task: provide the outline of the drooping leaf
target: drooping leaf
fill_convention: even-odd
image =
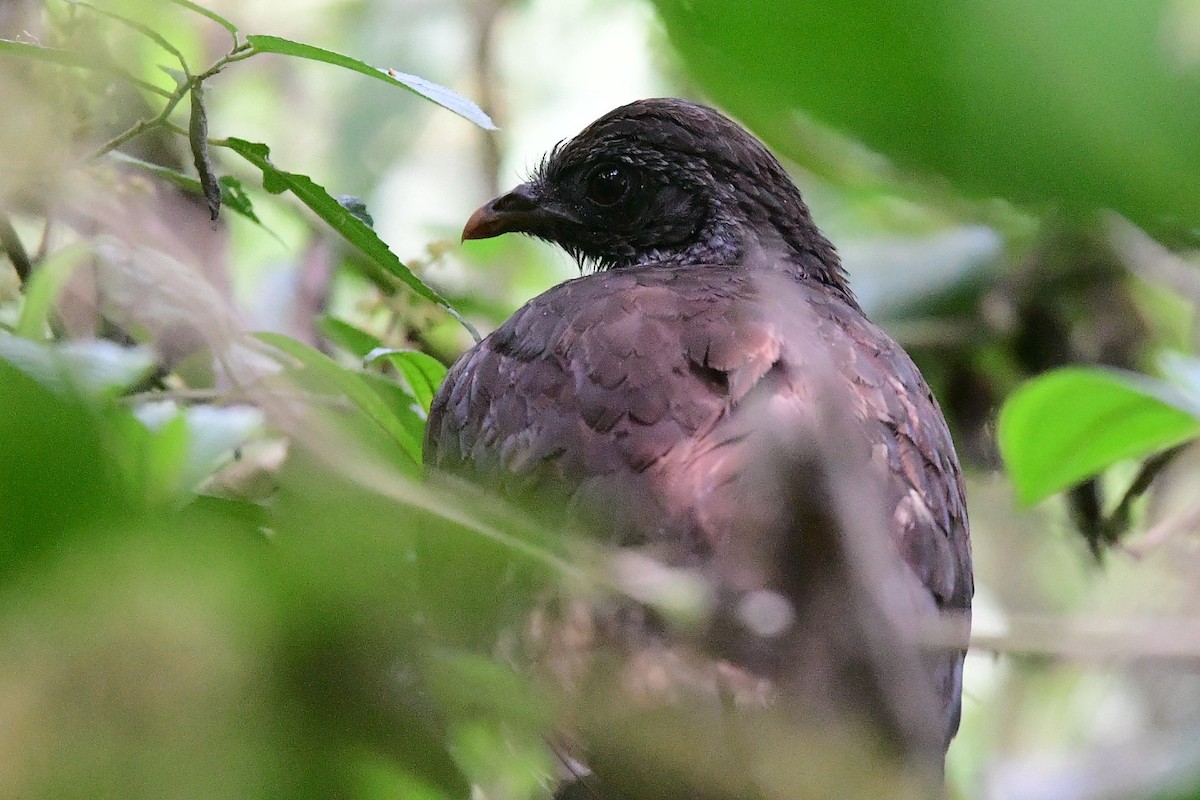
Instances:
[[[0,39],[0,56],[8,56],[42,61],[65,66],[89,69],[94,67],[92,60],[86,53],[77,51],[51,47],[20,41]]]
[[[226,145],[263,171],[263,186],[267,191],[278,194],[284,191],[290,191],[362,254],[422,296],[442,307],[464,326],[476,340],[480,339],[478,332],[447,301],[409,270],[369,226],[339,203],[322,187],[304,175],[279,170],[269,161],[269,149],[266,145],[230,137]]]
[[[375,373],[364,372],[359,374],[360,379],[383,400],[400,425],[406,430],[413,440],[422,442],[425,432],[425,417],[416,413],[417,401],[406,387],[389,377]]]
[[[275,53],[327,63],[360,73],[409,90],[441,106],[486,130],[495,130],[496,126],[487,114],[472,101],[447,88],[417,76],[390,69],[380,69],[348,56],[313,46],[274,36],[250,35],[246,39],[259,52]]]
[[[1200,435],[1200,410],[1170,385],[1138,375],[1114,370],[1074,367],[1057,370],[1032,379],[1013,393],[1000,412],[998,436],[1000,449],[1022,502],[1033,503],[1096,474],[1122,460],[1143,457]]]
[[[232,176],[221,176],[218,181],[221,191],[221,200],[224,205],[262,227],[262,223],[255,212],[251,200],[238,179]]]
[[[339,390],[360,410],[386,433],[416,465],[421,465],[421,439],[400,421],[397,415],[380,396],[365,383],[361,376],[337,363],[316,349],[281,334],[261,333],[256,337],[295,359]]]
[[[188,192],[203,196],[204,190],[199,180],[173,169],[141,160],[120,151],[113,151],[106,154],[106,158],[146,171]],[[238,179],[228,175],[219,177],[218,182],[221,189],[221,201],[222,205],[258,225],[275,238],[279,238],[275,233],[265,226],[255,212],[251,199]]]

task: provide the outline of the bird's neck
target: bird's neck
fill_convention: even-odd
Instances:
[[[735,235],[722,237],[733,244],[728,263],[735,263],[750,269],[782,273],[793,279],[823,285],[854,308],[859,308],[849,284],[836,249],[810,220],[806,223],[779,227],[773,225],[739,226]]]

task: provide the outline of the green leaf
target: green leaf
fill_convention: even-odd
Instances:
[[[80,243],[63,248],[47,258],[34,270],[26,286],[25,297],[16,328],[17,334],[32,340],[41,341],[47,338],[49,316],[55,302],[82,259],[90,253],[90,246]]]
[[[93,527],[97,520],[127,512],[130,503],[102,431],[103,417],[77,393],[65,393],[47,385],[8,357],[9,353],[0,353],[0,398],[4,398],[0,421],[0,474],[0,515],[4,532],[0,540],[0,574],[11,589],[11,568],[37,558],[63,558],[67,531]],[[20,338],[0,335],[0,351],[7,343],[38,350],[44,347]]]
[[[365,331],[342,320],[324,314],[318,319],[317,328],[327,339],[361,359],[373,350],[382,346],[381,339]]]
[[[0,335],[0,360],[4,360],[47,389],[65,395],[74,394],[77,390],[88,396],[116,396],[142,380],[155,365],[154,353],[145,348],[127,348],[105,340],[89,340],[70,342],[66,344],[42,344],[16,336]]]
[[[386,376],[368,372],[358,373],[362,381],[376,393],[385,403],[398,422],[416,442],[423,441],[426,425],[424,417],[416,412],[417,401],[405,386]]]
[[[1144,457],[1200,435],[1200,411],[1171,386],[1136,374],[1112,370],[1074,367],[1056,370],[1030,380],[1013,393],[1003,407],[999,419],[998,439],[1001,451],[1022,502],[1033,503],[1096,474],[1122,460]]]
[[[188,192],[203,196],[204,191],[200,181],[185,174],[169,168],[141,160],[119,151],[113,151],[106,154],[106,158],[146,171]],[[278,240],[278,236],[266,226],[262,222],[255,212],[251,200],[238,179],[232,176],[221,176],[218,181],[221,188],[221,204],[254,223]]]
[[[1128,0],[1097,3],[1084,0],[914,0],[902,4],[844,0],[654,0],[668,33],[688,70],[707,94],[780,148],[804,146],[785,132],[796,129],[793,114],[798,111],[859,140],[903,166],[948,177],[960,191],[979,196],[1000,196],[1035,205],[1056,204],[1076,212],[1111,207],[1152,230],[1173,219],[1187,226],[1200,220],[1200,70],[1196,69],[1192,4],[1160,0]]]
[[[422,409],[428,414],[432,400],[447,371],[446,367],[436,359],[419,351],[382,348],[376,348],[365,355],[363,364],[370,364],[383,359],[392,365],[404,378]]]
[[[473,716],[487,715],[504,720],[506,724],[526,726],[532,730],[547,731],[554,717],[545,697],[538,694],[528,678],[513,670],[511,666],[486,656],[460,650],[440,649],[429,652],[428,676],[430,688],[446,705],[469,710]]]
[[[262,222],[255,213],[251,200],[238,179],[232,176],[222,176],[218,181],[221,191],[221,202],[227,207],[257,224],[262,226]]]
[[[343,367],[316,349],[281,334],[271,333],[258,333],[257,338],[290,356],[338,389],[359,409],[395,441],[414,464],[420,465],[422,458],[421,440],[408,429],[377,393],[368,386],[359,374]]]
[[[286,190],[291,192],[369,260],[397,278],[418,294],[442,307],[464,326],[476,340],[481,340],[478,332],[442,297],[423,282],[404,265],[370,227],[339,203],[322,187],[305,175],[281,171],[269,161],[269,149],[266,145],[230,137],[225,144],[263,171],[263,186],[269,192],[277,194]]]
[[[170,97],[170,92],[141,80],[130,74],[118,66],[96,58],[95,54],[48,47],[17,41],[0,39],[0,55],[30,59],[67,67],[84,69],[118,77],[127,82],[150,92],[166,97]]]
[[[92,59],[86,54],[81,52],[50,47],[19,41],[0,39],[0,56],[9,56],[37,60],[65,66],[89,69],[95,66]]]
[[[360,73],[409,90],[441,106],[486,130],[496,130],[495,123],[473,102],[449,89],[419,77],[389,69],[380,69],[353,58],[317,47],[273,36],[251,35],[246,38],[256,51],[286,55],[327,63]]]
[[[147,505],[151,507],[167,506],[181,500],[182,478],[189,448],[190,434],[186,419],[172,403],[146,405],[135,411],[135,415],[146,429],[147,435],[141,438],[142,450],[140,457],[141,474],[131,475],[131,483],[141,488]],[[137,437],[130,434],[122,438],[129,444],[139,441]]]

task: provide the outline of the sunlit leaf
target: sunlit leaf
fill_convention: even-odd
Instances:
[[[1140,458],[1200,435],[1200,410],[1170,386],[1132,373],[1101,369],[1063,368],[1032,379],[1012,394],[1000,412],[998,436],[1001,451],[1022,502],[1033,503],[1097,473],[1122,460]]]
[[[409,90],[434,102],[486,130],[495,130],[496,126],[487,114],[470,100],[447,88],[419,77],[391,69],[380,69],[348,56],[313,46],[274,36],[250,35],[246,39],[258,51],[292,56],[327,63],[360,73]]]

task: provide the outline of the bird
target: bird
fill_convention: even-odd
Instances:
[[[673,565],[717,574],[748,546],[764,558],[784,560],[764,572],[829,585],[817,635],[835,638],[853,626],[838,603],[850,594],[846,570],[819,567],[831,561],[809,557],[813,533],[813,494],[821,484],[827,497],[876,498],[883,535],[865,550],[894,571],[917,612],[968,619],[974,587],[964,482],[948,428],[933,394],[905,350],[863,314],[833,244],[821,233],[791,176],[763,143],[721,111],[688,100],[656,97],[613,109],[548,153],[531,178],[474,211],[463,229],[464,241],[517,232],[556,244],[579,262],[581,273],[532,299],[452,365],[429,410],[424,458],[430,469],[468,478],[512,496],[540,496],[553,506],[574,509],[600,540],[616,548],[647,549]],[[921,655],[919,674],[934,710],[920,719],[939,764],[960,723],[964,648],[956,646]],[[843,668],[817,679],[813,653],[829,651],[796,643],[762,662],[775,679],[818,687],[809,697],[862,692],[857,669]],[[814,464],[801,443],[822,441],[819,451],[872,479],[874,490],[858,492],[853,474]],[[735,646],[729,652],[754,672],[756,658]],[[895,605],[884,593],[874,608]]]

